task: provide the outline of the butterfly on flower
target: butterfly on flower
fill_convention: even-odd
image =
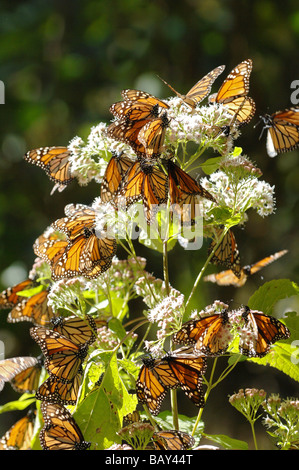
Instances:
[[[182,223],[190,225],[194,224],[195,217],[201,213],[197,211],[197,206],[200,202],[200,198],[202,197],[216,203],[216,199],[204,188],[198,183],[187,173],[169,159],[167,165],[170,202],[174,211],[178,213]]]
[[[182,99],[182,101],[193,109],[210,93],[212,85],[216,79],[223,71],[225,67],[223,65],[217,67],[210,72],[201,79],[188,91],[186,95],[183,95],[177,92],[172,86],[168,84],[165,80],[161,79],[178,97]]]
[[[240,336],[239,349],[241,354],[250,357],[263,357],[270,351],[271,345],[277,341],[287,339],[290,337],[290,332],[286,326],[283,323],[272,316],[264,314],[262,311],[252,310],[247,306],[245,306],[242,311],[241,315],[244,322],[244,334]]]
[[[42,168],[46,173],[51,181],[56,183],[51,193],[52,194],[57,188],[61,192],[74,178],[71,173],[71,166],[70,161],[71,151],[66,147],[58,146],[56,147],[45,147],[32,150],[27,152],[24,157],[26,161],[27,161]]]
[[[168,109],[169,108],[168,104],[161,100],[148,93],[139,90],[131,89],[127,89],[122,91],[122,95],[125,101],[120,101],[113,104],[109,109],[112,114],[119,119],[125,118],[130,121],[137,121],[150,120],[158,117],[161,112],[161,108],[164,109]]]
[[[223,309],[221,312],[217,312],[210,314],[202,314],[199,319],[189,321],[183,324],[181,329],[173,335],[173,341],[175,344],[194,345],[194,354],[197,354],[209,356],[218,356],[224,354],[227,350],[229,342],[232,338],[230,332],[229,314],[227,309]]]
[[[260,117],[264,125],[262,133],[266,128],[267,132],[267,140],[266,144],[267,152],[270,157],[274,157],[281,153],[293,150],[297,148],[299,144],[299,106],[286,109],[282,111],[278,111],[270,115],[268,114]]]
[[[69,411],[61,404],[42,402],[41,409],[44,421],[44,425],[39,436],[41,445],[44,450],[85,450],[90,447],[91,443],[85,441],[81,430]]]
[[[105,228],[101,231],[96,231],[96,211],[89,206],[68,204],[65,209],[66,217],[56,220],[52,225],[52,233],[45,233],[36,240],[33,246],[35,254],[47,262],[50,266],[52,279],[55,280],[82,275],[88,278],[94,278],[98,276],[110,267],[117,247],[116,241],[113,236],[108,234]],[[64,237],[57,235],[57,231],[64,235]]]
[[[35,410],[30,409],[27,414],[16,422],[4,435],[0,440],[0,450],[31,450],[31,442],[34,435],[34,426],[36,414]]]
[[[228,113],[234,116],[237,114],[237,125],[239,126],[248,123],[252,118],[255,112],[255,104],[253,99],[247,96],[249,91],[249,80],[252,69],[252,59],[247,59],[242,62],[233,69],[224,81],[217,93],[209,96],[209,102],[223,105]]]
[[[220,237],[222,236],[223,228],[217,226],[216,233],[217,237],[211,243],[208,250],[208,255],[210,255],[214,249],[215,250],[212,257],[209,261],[213,264],[222,265],[232,270],[236,277],[240,278],[241,274],[240,257],[239,252],[234,234],[231,229],[226,232],[219,245],[218,245]]]
[[[143,363],[136,384],[136,390],[138,401],[143,404],[146,404],[152,415],[158,415],[161,405],[169,389],[181,388],[192,402],[199,407],[204,407],[204,397],[202,385],[202,377],[206,370],[206,361],[204,357],[196,357],[180,350],[180,352],[175,352],[171,354],[167,354],[163,357],[159,359],[155,359],[150,356],[142,358]]]
[[[157,166],[151,165],[144,162],[137,161],[129,169],[124,176],[118,194],[118,200],[121,205],[124,202],[126,208],[139,201],[142,201],[147,223],[151,223],[153,217],[159,206],[167,202],[168,196],[168,179],[166,174]]]
[[[262,269],[281,257],[286,254],[288,250],[282,250],[262,259],[257,262],[250,265],[243,266],[241,269],[239,278],[235,275],[231,269],[219,272],[215,274],[211,274],[204,277],[204,281],[208,282],[212,282],[217,284],[221,286],[226,286],[231,285],[235,287],[240,287],[244,285],[249,277]]]
[[[120,185],[125,174],[134,163],[131,159],[126,156],[122,151],[120,154],[113,154],[107,165],[103,179],[101,187],[101,199],[104,204],[113,200],[113,199],[120,187]]]

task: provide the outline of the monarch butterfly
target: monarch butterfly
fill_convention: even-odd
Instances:
[[[89,345],[93,343],[96,339],[96,332],[97,328],[94,319],[89,315],[87,313],[85,318],[81,318],[77,316],[73,315],[68,317],[57,317],[52,320],[53,330],[64,336],[69,339],[73,342],[78,345],[88,344]]]
[[[173,342],[177,344],[182,344],[187,345],[194,344],[194,352],[197,354],[203,354],[207,356],[216,356],[224,354],[226,352],[230,338],[229,329],[229,317],[227,309],[223,309],[220,313],[215,313],[210,315],[206,315],[198,319],[187,321],[182,327],[173,337]]]
[[[125,155],[124,156],[122,151],[119,155],[113,154],[106,168],[101,187],[101,200],[105,203],[111,201],[119,188],[123,177],[126,172],[133,164],[132,160]]]
[[[16,392],[21,393],[35,393],[38,388],[41,374],[43,363],[43,356],[38,356],[34,365],[30,365],[22,370],[13,377],[10,381],[11,386]]]
[[[3,309],[13,308],[15,306],[24,298],[20,296],[18,294],[24,290],[30,289],[36,285],[35,281],[31,279],[27,279],[23,281],[12,287],[10,287],[3,291],[0,295],[0,308]]]
[[[142,200],[147,221],[149,224],[151,221],[154,213],[161,204],[166,203],[168,196],[168,189],[167,185],[168,181],[167,175],[157,167],[141,162],[137,161],[127,172],[124,177],[119,191],[120,203],[122,198],[124,198],[126,206],[127,207],[136,202]]]
[[[217,67],[210,72],[206,75],[200,80],[190,89],[186,95],[182,95],[179,93],[170,85],[164,80],[162,79],[163,82],[180,98],[189,106],[193,109],[210,93],[212,85],[218,76],[222,73],[226,66],[222,65]]]
[[[61,381],[55,377],[51,376],[47,379],[41,384],[36,392],[36,397],[38,400],[68,405],[75,405],[77,401],[79,390],[82,383],[83,375],[81,371],[78,371],[74,378],[69,382]]]
[[[34,327],[29,330],[32,337],[39,345],[45,357],[44,365],[49,374],[62,381],[68,382],[72,381],[79,371],[81,372],[83,363],[88,353],[88,344],[77,344],[55,331],[47,329],[43,327]]]
[[[281,322],[272,316],[266,315],[263,312],[252,310],[247,306],[245,306],[242,313],[242,318],[245,320],[246,334],[240,337],[239,348],[241,354],[251,357],[263,357],[268,353],[272,344],[279,340],[290,338],[290,333],[287,327]]]
[[[169,189],[170,203],[178,206],[179,210],[179,214],[183,223],[193,224],[196,212],[196,206],[199,202],[199,198],[203,197],[212,201],[216,202],[215,198],[206,190],[201,186],[189,175],[177,165],[168,159],[168,175]]]
[[[37,149],[32,150],[28,152],[24,155],[25,160],[42,168],[46,173],[50,179],[52,181],[56,183],[59,191],[62,191],[74,178],[71,173],[70,163],[69,159],[71,154],[67,147],[58,146],[56,147],[45,147]],[[53,193],[56,188],[56,184],[51,192]]]
[[[63,405],[44,402],[42,402],[41,409],[44,420],[44,426],[40,432],[40,440],[43,450],[85,450],[90,447],[91,443],[85,441],[81,431],[71,414]]]
[[[138,139],[144,147],[145,149],[144,155],[141,155],[145,160],[157,159],[160,155],[163,150],[163,146],[165,137],[166,129],[169,125],[170,121],[167,116],[167,112],[163,112],[160,116],[150,121],[142,127],[138,135]]]
[[[30,410],[27,414],[15,423],[5,434],[0,441],[0,450],[31,450],[31,441],[33,437],[34,433],[34,423],[36,414],[36,410]]]
[[[53,230],[58,230],[64,233],[69,239],[60,239],[57,234],[43,234],[36,240],[33,246],[35,254],[43,259],[50,265],[51,271],[51,275],[54,280],[82,275],[88,278],[93,278],[102,273],[110,267],[117,247],[115,239],[105,234],[99,234],[100,238],[96,235],[95,228],[95,213],[93,210],[81,209],[73,216],[67,217],[60,219],[53,223]],[[72,211],[73,207],[67,209]]]
[[[142,359],[143,365],[140,371],[136,384],[136,391],[139,402],[147,405],[151,414],[156,415],[158,414],[162,403],[169,389],[174,389],[180,387],[196,406],[200,407],[204,407],[204,397],[202,387],[202,376],[206,369],[206,359],[203,357],[196,357],[186,353],[166,354],[162,359],[154,359],[150,357]]]
[[[208,281],[216,283],[223,286],[231,285],[235,287],[240,287],[244,285],[249,277],[265,267],[287,253],[288,250],[282,250],[274,254],[264,258],[256,263],[242,267],[240,273],[240,278],[239,278],[233,274],[232,270],[226,270],[216,274],[212,274],[204,277],[204,281]]]
[[[140,131],[144,125],[145,125],[150,121],[147,119],[143,119],[135,121],[131,121],[126,118],[112,122],[108,127],[107,132],[108,136],[120,142],[124,142],[131,147],[136,154],[138,158],[143,158],[145,154],[146,150],[144,146],[140,141],[138,136]]]
[[[271,115],[267,114],[260,117],[264,124],[263,130],[268,129],[266,146],[268,155],[271,157],[275,157],[280,153],[290,151],[296,149],[299,144],[299,107],[291,107],[291,108],[276,112]]]
[[[132,121],[157,118],[160,112],[160,108],[168,109],[169,107],[165,102],[153,96],[148,93],[138,90],[131,89],[127,89],[122,91],[122,95],[125,100],[113,104],[110,108],[110,112],[115,116],[120,119],[125,118]]]
[[[224,236],[219,245],[216,249],[210,261],[211,263],[215,264],[219,264],[229,268],[232,270],[236,277],[240,278],[241,274],[240,258],[235,237],[231,229],[229,229]],[[208,250],[208,254],[210,255],[214,249],[218,242],[213,239]],[[221,237],[222,228],[217,228],[217,238]]]
[[[18,357],[10,358],[0,361],[0,391],[2,390],[6,382],[10,382],[16,375],[25,370],[36,365],[37,359],[33,357],[27,356],[22,357]]]
[[[168,430],[166,431],[162,431],[154,432],[152,438],[153,436],[153,443],[156,450],[185,450],[189,449],[194,446],[195,440],[192,436],[187,433],[181,431],[175,430]]]
[[[12,309],[8,316],[7,321],[11,323],[19,322],[24,321],[29,321],[36,325],[40,325],[44,326],[49,324],[51,319],[55,317],[55,313],[51,307],[52,306],[48,306],[48,298],[49,290],[48,288],[37,293],[28,298],[21,297],[22,300]]]
[[[140,421],[140,416],[138,411],[136,410],[132,411],[134,412],[129,413],[123,417],[123,427],[127,426],[129,425]]]
[[[247,97],[249,90],[249,79],[252,69],[252,59],[247,59],[234,68],[227,77],[216,94],[210,95],[209,100],[210,103],[217,103],[223,105],[228,113],[234,115],[237,113],[238,126],[248,123],[252,118],[255,112],[255,104],[252,98]]]

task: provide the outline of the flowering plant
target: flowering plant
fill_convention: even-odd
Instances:
[[[216,103],[190,109],[179,97],[166,99],[168,123],[161,153],[164,162],[173,161],[185,172],[198,172],[194,179],[201,190],[208,191],[211,198],[200,198],[200,222],[194,224],[200,228],[201,246],[203,237],[213,240],[206,258],[188,292],[181,292],[169,281],[168,258],[172,250],[194,249],[192,224],[187,238],[184,225],[158,211],[151,223],[139,217],[141,212],[133,206],[126,210],[98,197],[88,207],[92,214],[93,225],[84,222],[80,242],[101,240],[110,254],[93,262],[92,254],[83,246],[84,260],[72,269],[71,254],[74,240],[73,231],[77,226],[76,211],[87,211],[86,207],[67,206],[65,217],[54,223],[35,244],[36,259],[28,277],[48,289],[47,304],[55,316],[93,318],[96,326],[96,336],[82,362],[82,377],[75,401],[66,404],[82,433],[94,450],[121,448],[122,440],[126,441],[125,448],[145,448],[152,445],[153,435],[158,429],[185,432],[194,439],[187,444],[197,449],[203,436],[218,443],[217,439],[204,432],[204,407],[195,408],[194,401],[204,388],[203,400],[207,402],[213,389],[221,383],[241,360],[274,367],[299,381],[299,368],[292,360],[291,336],[298,326],[298,318],[286,315],[281,322],[272,319],[270,324],[278,330],[264,345],[260,345],[261,331],[267,315],[271,314],[278,300],[298,293],[298,287],[290,281],[270,281],[259,288],[247,302],[248,307],[233,310],[223,301],[215,300],[200,312],[191,310],[190,303],[210,263],[222,264],[241,273],[238,250],[231,231],[234,226],[245,227],[252,208],[262,217],[271,216],[275,211],[274,187],[261,179],[262,172],[234,143],[240,133],[239,121],[234,122],[225,105]],[[100,123],[91,129],[86,143],[78,136],[68,144],[70,172],[81,186],[93,180],[104,185],[107,166],[113,156],[125,154],[133,162],[137,161],[135,152],[125,139],[117,139],[109,135],[107,123]],[[192,361],[201,356],[204,367],[196,376],[195,390],[176,377],[170,385],[158,375],[168,368],[173,372],[172,360],[179,362],[185,354]],[[1,407],[1,411],[23,408],[24,403],[36,406],[39,423],[35,426],[30,446],[34,449],[40,448],[39,434],[46,416],[40,413],[42,399],[37,399],[35,393],[28,393],[16,402]],[[147,260],[139,256],[134,241],[134,232],[140,242],[161,255],[162,279],[147,270]],[[189,418],[180,413],[177,396],[181,387],[190,399],[194,417]],[[216,256],[227,236],[231,236],[233,263]],[[246,443],[223,436],[220,445],[225,448],[246,448]],[[135,316],[131,306],[137,298],[142,299],[144,308],[141,316]],[[141,409],[137,422],[124,425],[124,419],[135,411],[137,406]],[[227,366],[217,375],[217,359],[220,354],[227,356]],[[127,259],[119,259],[111,243],[112,238],[127,254]],[[52,359],[43,338],[37,336],[48,365]],[[59,395],[50,390],[45,401],[60,403]],[[155,398],[150,381],[155,379],[157,388],[162,387],[161,397]],[[41,374],[39,386],[53,373],[46,367]],[[193,323],[204,330],[192,341]],[[20,295],[31,298],[34,291],[23,289]],[[175,349],[176,339],[183,337],[183,348]],[[218,154],[205,160],[203,156],[207,150]],[[170,395],[170,402],[164,401],[164,391]],[[150,380],[141,378],[141,369]],[[150,354],[150,360],[144,360],[144,354]],[[133,202],[144,202],[141,196]],[[268,426],[278,426],[272,420]],[[165,408],[159,415],[161,404]],[[199,168],[206,176],[200,176]],[[152,405],[156,413],[150,413]]]

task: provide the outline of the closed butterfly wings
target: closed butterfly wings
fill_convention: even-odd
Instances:
[[[132,160],[121,153],[120,155],[113,155],[107,165],[103,179],[101,187],[101,199],[103,203],[111,202],[113,203],[119,189],[122,181],[125,174],[134,163]]]
[[[240,256],[236,241],[234,234],[231,229],[227,231],[219,243],[219,240],[222,235],[223,229],[224,228],[218,227],[216,229],[216,237],[211,243],[208,250],[209,255],[214,251],[210,261],[211,263],[226,266],[224,267],[230,268],[236,277],[240,278],[241,274]]]
[[[90,447],[91,443],[85,441],[81,430],[69,411],[63,405],[45,402],[41,404],[41,409],[44,421],[44,426],[40,432],[40,440],[43,450],[85,450]]]
[[[270,157],[274,157],[281,153],[293,150],[297,148],[299,144],[299,107],[292,107],[282,111],[278,111],[270,115],[260,116],[264,124],[264,129],[267,129],[267,142],[266,144],[267,152]]]
[[[0,441],[0,450],[31,450],[31,442],[34,435],[34,426],[36,414],[35,410],[30,409],[28,413],[23,417],[16,422],[5,434]]]
[[[38,362],[36,358],[28,356],[22,357],[17,357],[5,359],[0,362],[0,391],[2,390],[6,382],[11,382],[17,375],[31,367],[35,367]]]

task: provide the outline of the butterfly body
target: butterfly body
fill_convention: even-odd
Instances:
[[[297,148],[299,144],[299,107],[292,107],[281,111],[277,111],[271,115],[267,114],[260,117],[264,125],[263,130],[267,129],[267,152],[270,157],[274,157],[281,153],[293,150]]]

